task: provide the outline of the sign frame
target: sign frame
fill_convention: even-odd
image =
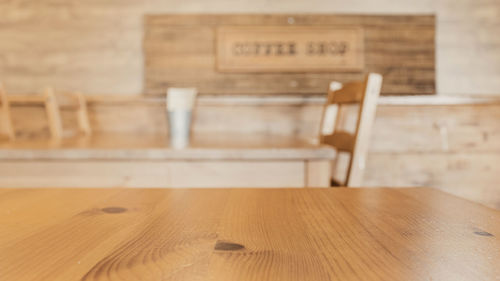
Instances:
[[[362,72],[365,67],[365,48],[364,43],[365,39],[363,27],[358,26],[342,26],[338,25],[322,26],[309,25],[295,26],[266,26],[258,25],[236,26],[224,25],[216,28],[216,71],[224,73],[274,73],[333,72]]]

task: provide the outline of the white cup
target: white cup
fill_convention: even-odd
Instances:
[[[167,91],[167,107],[169,126],[170,144],[173,149],[181,149],[186,147],[189,145],[192,114],[197,93],[196,88],[169,88]]]

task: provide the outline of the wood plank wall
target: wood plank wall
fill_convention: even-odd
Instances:
[[[500,37],[495,35],[500,33],[499,0],[422,0],[362,0],[358,1],[326,0],[301,1],[265,0],[239,1],[236,8],[233,1],[218,0],[190,2],[173,0],[67,1],[42,0],[32,1],[10,0],[0,2],[0,78],[10,93],[30,93],[38,91],[50,84],[60,91],[79,91],[84,93],[137,94],[143,91],[143,59],[142,55],[143,15],[155,13],[277,13],[410,14],[436,14],[437,92],[443,95],[467,94],[472,95],[491,94],[500,95]],[[391,163],[399,170],[391,178],[400,185],[429,185],[450,190],[454,193],[500,208],[498,159],[500,153],[498,105],[482,106],[465,105],[461,106],[408,107],[404,106],[380,106],[376,126],[381,127],[375,135],[368,165],[367,185],[388,185],[390,178],[380,178],[385,170],[384,164]],[[216,114],[199,115],[214,121],[222,119],[237,130],[241,130],[240,120],[253,117],[257,122],[247,128],[264,133],[273,132],[312,135],[317,127],[317,111],[312,106],[267,106],[266,114],[257,114],[247,107],[239,106],[233,109],[226,107],[218,109]],[[115,106],[93,105],[91,119],[95,128],[112,128],[117,132],[136,130],[146,133],[164,133],[166,124],[161,106],[131,106],[126,112]],[[14,120],[19,128],[28,128],[24,137],[28,138],[48,134],[43,108],[14,108]],[[446,137],[449,147],[464,148],[464,152],[442,149]],[[238,109],[242,119],[228,119],[228,113]],[[71,127],[72,112],[65,112],[67,127]],[[220,122],[207,127],[219,131],[224,129]],[[137,122],[114,122],[121,118]],[[398,130],[391,130],[391,124],[397,124]],[[398,118],[395,113],[404,114],[405,118]],[[414,178],[407,176],[415,171]]]
[[[0,79],[11,93],[28,93],[35,92],[49,85],[60,91],[79,91],[83,93],[138,94],[143,91],[143,59],[142,54],[143,14],[184,13],[308,13],[394,15],[436,14],[437,92],[441,94],[500,94],[500,37],[495,35],[500,33],[499,0],[421,0],[359,0],[355,1],[333,0],[314,0],[310,1],[288,0],[275,0],[229,1],[223,0],[201,1],[155,0],[64,1],[44,0],[31,1],[9,0],[0,2]]]
[[[378,112],[375,124],[374,133],[366,170],[365,183],[370,186],[423,186],[436,187],[447,192],[500,209],[500,164],[500,104],[486,104],[484,105],[421,106],[382,106]]]
[[[248,95],[265,94],[323,94],[331,81],[344,82],[361,79],[367,72],[377,72],[384,76],[382,94],[391,95],[435,94],[435,17],[427,15],[421,16],[386,16],[303,14],[273,15],[200,15],[161,15],[145,16],[144,57],[145,61],[144,72],[144,93],[148,95],[164,95],[167,87],[196,87],[201,94],[244,94]],[[365,62],[363,71],[311,71],[300,73],[225,73],[216,70],[216,28],[222,26],[291,26],[291,22],[296,26],[317,26],[321,27],[338,26],[361,27],[364,34],[364,52]]]
[[[498,164],[500,153],[500,102],[490,104],[442,105],[382,105],[378,108],[368,160],[364,184],[370,186],[430,186],[500,209],[500,168]],[[298,104],[264,103],[247,105],[243,104],[230,104],[206,103],[198,107],[194,123],[194,130],[198,133],[244,134],[249,132],[265,136],[276,135],[314,139],[317,134],[321,105],[317,104]],[[159,102],[140,104],[92,104],[90,107],[92,127],[99,133],[133,134],[147,136],[166,136],[167,127],[164,104]],[[48,137],[48,130],[43,108],[31,107],[13,107],[14,124],[24,132],[18,138],[25,139]],[[65,121],[65,130],[76,127],[75,113],[67,110],[62,113]]]

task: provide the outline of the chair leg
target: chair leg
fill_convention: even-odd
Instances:
[[[1,113],[2,117],[1,118],[3,121],[3,126],[6,134],[10,140],[15,140],[16,136],[15,135],[15,131],[13,126],[10,108],[10,104],[6,93],[3,88],[2,84],[0,84],[0,96],[2,104],[2,108]]]

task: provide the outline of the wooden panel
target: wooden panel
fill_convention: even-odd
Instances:
[[[284,72],[312,72],[316,71],[335,72],[363,71],[364,53],[363,47],[364,41],[363,29],[354,27],[328,26],[323,27],[309,26],[223,26],[216,29],[216,56],[217,62],[216,67],[218,71],[232,73],[238,72],[255,73]]]
[[[499,132],[500,104],[467,105],[379,105],[377,111],[371,142],[370,151],[375,152],[400,153],[407,152],[479,152],[484,153],[500,151],[500,136]],[[225,104],[199,104],[194,119],[194,130],[199,134],[212,133],[226,134],[231,133],[243,134],[248,133],[271,137],[276,135],[315,139],[318,134],[322,105],[305,102],[297,104],[264,103],[245,105],[237,102]],[[92,104],[89,109],[92,128],[99,132],[106,132],[151,135],[165,135],[167,131],[166,114],[164,104],[160,103],[156,105],[146,104],[126,104],[120,105]],[[13,106],[11,110],[14,124],[19,130],[19,137],[23,139],[38,139],[46,137],[48,133],[45,113],[42,107],[21,107]],[[78,127],[74,112],[63,110],[63,121],[69,123],[63,127]]]
[[[478,202],[500,210],[500,189],[498,184],[500,179],[500,167],[498,163],[500,156],[500,152],[487,154],[479,153],[461,153],[457,154],[447,153],[400,153],[396,154],[384,153],[369,153],[363,185],[377,187],[389,184],[400,187],[435,187],[452,194]]]
[[[29,2],[11,0],[0,2],[1,20],[0,31],[0,77],[9,93],[33,93],[47,85],[53,85],[56,91],[80,91],[84,93],[137,94],[143,90],[143,61],[141,41],[143,37],[143,14],[154,13],[235,13],[235,7],[224,0],[207,1],[194,4],[180,3],[173,0],[115,1],[80,1],[76,3],[69,1],[40,0]],[[285,11],[292,13],[391,14],[435,14],[437,30],[436,49],[438,92],[445,95],[464,94],[499,94],[500,84],[500,36],[491,36],[500,33],[500,17],[495,13],[500,7],[500,2],[496,0],[483,0],[478,4],[477,0],[426,0],[422,1],[406,0],[369,0],[347,1],[317,0],[313,2],[294,0],[290,1],[278,0],[271,3],[267,0],[238,1],[238,13],[279,13]],[[391,51],[395,50],[394,39],[404,34],[384,32],[384,39],[371,46]],[[298,90],[287,85],[295,80],[300,85],[305,84],[314,87],[315,82],[322,82],[315,76],[306,80],[291,76],[280,84],[290,90]],[[424,66],[426,60],[418,59],[423,54],[417,54],[412,58],[408,58],[407,63]],[[283,15],[285,24],[288,16],[293,17],[296,24],[305,24],[304,18],[291,15]],[[204,49],[204,45],[195,44],[190,46],[184,46],[187,52],[197,49]],[[325,17],[321,14],[314,18],[308,19],[309,23],[325,21]],[[346,79],[358,79],[359,77],[342,77]],[[392,76],[398,74],[386,69]],[[255,85],[258,93],[260,85]],[[411,43],[405,47],[413,48]],[[377,60],[385,59],[379,56]]]
[[[1,124],[0,128],[0,132],[5,133],[5,134],[9,140],[14,140],[15,138],[15,131],[13,127],[10,106],[10,101],[8,98],[7,94],[4,89],[2,84],[0,82],[0,100],[1,104],[0,115],[0,124]]]
[[[306,182],[305,183],[305,187],[330,187],[331,172],[332,168],[330,161],[307,161],[305,164],[305,178]]]
[[[396,153],[431,153],[438,152],[461,153],[500,153],[500,104],[478,105],[430,106],[379,106],[376,117],[370,149],[373,152]]]
[[[363,98],[357,123],[357,133],[355,145],[353,151],[350,170],[349,169],[347,180],[347,186],[351,187],[354,186],[361,186],[366,164],[366,160],[372,136],[372,129],[376,116],[377,106],[383,79],[381,75],[377,74],[369,74],[366,81],[366,92]]]
[[[100,280],[104,281],[132,279],[148,281],[167,280],[215,280],[219,281],[252,280],[301,281],[348,280],[495,280],[500,273],[500,240],[500,212],[431,189],[283,189],[279,190],[239,189],[35,189],[0,189],[0,198],[3,210],[0,214],[0,257],[3,279],[20,281],[37,280]]]
[[[299,106],[268,105],[260,106],[206,105],[197,107],[194,118],[193,130],[202,134],[207,133],[231,133],[243,134],[251,132],[265,136],[277,135],[288,136],[292,135],[301,136],[312,136],[316,133],[319,122],[320,106],[303,107]],[[131,104],[109,105],[100,103],[89,105],[89,112],[90,124],[93,132],[110,132],[119,134],[166,135],[168,128],[165,104]],[[28,107],[12,106],[12,116],[14,125],[18,130],[18,138],[24,140],[46,138],[49,134],[45,112],[42,107]],[[63,109],[62,114],[64,129],[78,127],[75,112]]]
[[[332,80],[343,82],[363,79],[365,72],[377,72],[384,76],[383,94],[431,94],[435,92],[435,47],[434,43],[435,31],[435,18],[431,16],[385,16],[309,15],[158,15],[145,17],[144,51],[145,65],[145,93],[151,95],[163,95],[167,87],[174,86],[186,87],[190,86],[197,87],[202,94],[286,94],[290,93],[313,94],[324,94]],[[289,26],[291,17],[295,26],[328,26],[343,25],[356,26],[364,29],[365,39],[365,68],[364,72],[337,73],[321,73],[317,72],[297,73],[279,73],[260,75],[240,73],[221,73],[216,71],[216,29],[221,26],[231,25],[246,26]]]
[[[337,131],[330,135],[323,136],[323,142],[333,146],[340,151],[348,152],[352,152],[355,145],[356,141],[355,135],[352,134],[347,132],[341,131]]]
[[[62,138],[62,123],[61,119],[59,106],[57,100],[53,91],[51,88],[47,88],[44,94],[45,96],[45,106],[49,127],[50,132],[52,137],[57,140]]]
[[[298,161],[275,162],[271,161],[177,161],[167,162],[134,160],[136,161],[0,161],[0,187],[139,187],[143,188],[148,187],[305,187],[305,169],[304,162]]]
[[[341,89],[336,91],[332,98],[329,102],[334,103],[340,104],[349,103],[358,103],[362,101],[362,97],[364,96],[366,88],[366,80],[361,82],[352,82],[343,84]]]
[[[400,186],[428,185],[445,190],[461,190],[459,195],[498,208],[497,197],[500,192],[498,187],[499,173],[495,168],[485,168],[479,171],[482,159],[488,155],[493,159],[500,159],[500,103],[491,104],[453,105],[379,105],[376,117],[368,155],[367,179],[370,186],[378,186],[389,183]],[[236,101],[216,102],[200,102],[194,120],[194,129],[201,135],[208,133],[216,133],[222,136],[237,134],[242,135],[238,142],[245,140],[245,133],[269,138],[272,144],[278,134],[282,138],[302,138],[306,140],[315,140],[318,133],[322,105],[301,99],[291,102],[279,100],[265,101],[259,98],[258,101],[246,102]],[[162,98],[157,105],[152,102],[139,104],[133,103],[92,103],[90,109],[91,126],[97,129],[97,134],[104,131],[111,132],[124,139],[134,134],[145,143],[150,135],[155,135],[154,143],[164,142],[167,128],[164,104]],[[12,111],[13,122],[18,130],[18,139],[48,138],[49,133],[45,113],[42,107],[21,107],[13,106]],[[465,180],[455,180],[446,176],[444,161],[456,154],[463,155],[467,161],[462,161],[468,168],[449,174]],[[421,174],[435,174],[435,164],[440,166],[444,176],[442,181],[430,181],[420,179]],[[71,122],[64,128],[77,127],[74,113],[63,111],[63,122]],[[387,167],[391,167],[391,173],[397,173],[401,170],[403,174],[395,176],[394,181],[379,176],[387,174]],[[469,167],[468,161],[477,165]],[[466,184],[476,181],[476,185]]]
[[[77,114],[77,118],[80,132],[87,136],[91,136],[91,130],[87,106],[87,102],[84,95],[80,93],[75,93],[74,97],[77,101],[78,105]]]
[[[400,153],[407,152],[479,152],[484,153],[500,151],[500,123],[500,104],[461,105],[379,105],[377,111],[370,148],[372,152]],[[314,140],[318,134],[322,105],[306,102],[288,104],[277,102],[267,104],[263,102],[246,105],[239,102],[199,104],[194,119],[194,129],[197,133],[242,134],[249,133],[256,135],[273,137],[277,135],[285,137],[290,136]],[[156,104],[123,104],[117,105],[100,103],[89,105],[91,125],[98,132],[107,132],[146,135],[166,135],[168,129],[164,104],[160,102]],[[23,139],[38,139],[46,137],[48,133],[46,116],[42,107],[21,107],[13,106],[11,110],[14,124],[19,130],[19,137]],[[68,123],[67,127],[78,127],[74,112],[62,110],[63,121]]]

